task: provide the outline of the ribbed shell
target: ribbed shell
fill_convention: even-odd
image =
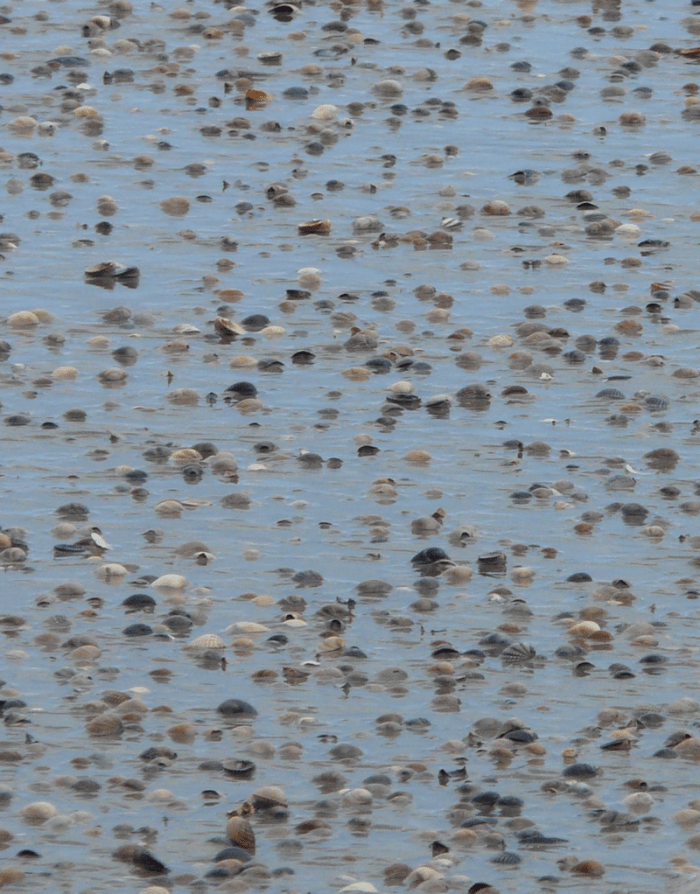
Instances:
[[[532,645],[521,642],[516,642],[505,648],[501,654],[501,660],[507,664],[516,664],[525,662],[533,659],[536,655],[536,650]]]
[[[197,637],[184,647],[189,650],[223,649],[225,648],[225,643],[222,638],[215,634],[208,633]]]

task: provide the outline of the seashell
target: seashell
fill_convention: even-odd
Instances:
[[[389,97],[400,96],[403,92],[403,86],[398,80],[392,79],[385,79],[378,82],[371,88],[373,92],[380,96]]]
[[[507,202],[500,200],[491,200],[484,205],[481,209],[482,213],[493,216],[506,216],[511,214],[511,209]]]
[[[255,791],[252,795],[250,799],[253,805],[256,810],[264,810],[278,806],[287,807],[288,805],[285,793],[281,787],[272,785],[264,787]]]
[[[191,448],[184,448],[174,452],[169,459],[170,462],[177,465],[186,465],[190,463],[195,463],[201,460],[202,456],[198,451]]]
[[[38,123],[36,119],[30,116],[23,116],[19,116],[10,121],[8,126],[19,131],[24,131],[33,130]]]
[[[277,325],[268,325],[259,331],[259,334],[264,336],[268,338],[272,338],[280,336],[286,334],[286,330],[284,327]]]
[[[104,384],[113,384],[125,382],[128,377],[126,371],[118,367],[111,367],[113,368],[108,368],[99,373],[97,378]]]
[[[343,377],[349,380],[358,382],[363,381],[367,381],[372,375],[371,371],[365,367],[351,367],[342,372]]]
[[[678,825],[690,825],[700,823],[700,811],[692,808],[684,808],[678,811],[671,816],[671,820]]]
[[[92,661],[101,655],[101,651],[97,646],[86,644],[73,649],[68,656],[71,661]]]
[[[320,269],[315,267],[306,267],[304,268],[300,268],[297,272],[297,280],[299,284],[309,289],[314,289],[319,287],[321,283]]]
[[[49,802],[43,801],[37,801],[24,806],[20,812],[25,820],[33,824],[40,824],[58,815],[58,811],[56,807]]]
[[[486,76],[477,76],[469,80],[462,89],[477,92],[486,92],[493,89],[493,83]]]
[[[241,326],[226,318],[219,316],[214,320],[214,327],[216,331],[223,335],[241,335],[245,334],[245,330]]]
[[[415,391],[415,386],[410,381],[402,380],[389,386],[388,390],[395,394],[413,394]]]
[[[700,737],[692,736],[679,742],[674,749],[682,758],[696,761],[700,760]]]
[[[337,106],[330,104],[322,104],[315,109],[311,114],[311,117],[317,120],[332,120],[337,116],[338,112]]]
[[[223,639],[215,634],[207,633],[209,634],[203,634],[197,637],[185,646],[184,649],[190,651],[213,649],[223,649],[226,647]]]
[[[420,866],[408,875],[404,881],[408,889],[412,889],[421,885],[425,882],[432,881],[443,878],[443,875],[435,869],[429,866]]]
[[[642,533],[650,538],[657,539],[662,539],[665,535],[665,531],[661,526],[657,525],[649,525],[642,529]]]
[[[170,573],[159,577],[151,583],[151,586],[156,588],[177,589],[183,589],[187,587],[189,582],[184,576],[178,574]]]
[[[571,867],[570,871],[577,874],[595,876],[602,876],[604,873],[604,867],[599,861],[592,859],[586,859],[576,863]]]
[[[160,205],[161,210],[166,214],[170,216],[179,217],[185,216],[190,211],[190,201],[185,197],[179,196],[161,200]]]
[[[495,864],[509,866],[514,866],[519,864],[522,862],[522,858],[517,854],[513,852],[503,851],[492,858],[490,862]]]
[[[312,219],[298,224],[298,230],[301,235],[308,235],[312,234],[319,235],[329,235],[331,231],[331,221],[328,219]]]
[[[168,499],[160,502],[154,507],[156,513],[163,517],[180,517],[184,507],[180,501],[172,499]]]
[[[249,355],[236,355],[229,363],[230,368],[238,368],[253,367],[257,366],[257,360],[253,357]]]
[[[512,568],[510,576],[512,581],[516,584],[521,584],[530,583],[536,575],[535,570],[528,566],[517,565]]]
[[[228,821],[226,827],[226,834],[233,845],[240,847],[254,855],[256,850],[255,834],[250,823],[245,817],[239,816],[232,816]]]
[[[75,117],[79,118],[92,119],[101,118],[101,115],[97,109],[89,105],[82,105],[75,109],[74,112]]]
[[[198,404],[199,400],[199,395],[197,391],[191,388],[179,388],[174,390],[167,395],[167,399],[171,404],[194,406]],[[173,454],[172,461],[177,462],[174,458],[177,454]],[[175,453],[180,453],[180,450]]]
[[[92,719],[86,726],[86,731],[90,736],[97,737],[109,737],[119,735],[123,730],[123,725],[121,719],[115,715],[111,714],[104,714]]]
[[[8,319],[8,324],[14,328],[32,328],[35,326],[39,325],[39,318],[32,311],[21,311],[11,315]]]
[[[116,578],[122,578],[128,573],[128,569],[124,566],[118,563],[109,563],[100,567],[97,573],[99,577],[108,580]]]
[[[243,415],[256,412],[262,409],[264,405],[261,401],[255,398],[246,398],[236,403],[236,409]]]
[[[222,766],[225,772],[230,775],[240,779],[250,778],[255,773],[256,767],[253,761],[242,759],[233,759],[228,761],[223,762]]]
[[[269,632],[270,628],[260,623],[248,621],[242,621],[240,622],[236,622],[228,627],[226,630],[227,633],[234,633],[253,634]]]
[[[485,554],[477,558],[478,567],[479,573],[505,573],[507,565],[507,556],[501,551],[494,552]]]
[[[488,346],[497,348],[506,347],[511,347],[515,342],[511,335],[503,334],[499,334],[490,338],[488,342]]]
[[[624,798],[622,803],[632,814],[640,814],[647,813],[655,803],[654,799],[648,792],[635,792]]]
[[[403,459],[410,463],[421,464],[430,462],[432,458],[430,452],[420,449],[413,449],[404,455]]]
[[[674,469],[680,458],[679,454],[672,448],[665,447],[661,447],[648,452],[642,457],[649,467],[658,471],[670,471]]]
[[[646,117],[641,113],[637,111],[629,111],[622,113],[619,117],[619,122],[621,126],[628,127],[638,127],[643,126],[646,122]]]
[[[627,239],[638,239],[641,235],[641,229],[636,224],[622,224],[615,229],[615,233]]]
[[[356,788],[348,791],[343,795],[342,802],[344,806],[359,808],[357,807],[367,808],[372,806],[373,797],[370,791],[365,788]]]
[[[90,278],[98,278],[115,277],[122,267],[121,263],[114,261],[104,261],[95,263],[84,268],[84,274]]]
[[[194,725],[189,723],[180,723],[168,728],[167,733],[174,742],[185,744],[191,744],[194,742],[196,735],[196,729]]]
[[[266,91],[254,88],[251,88],[247,90],[245,95],[247,100],[251,103],[265,103],[270,101],[274,98],[271,94]]]
[[[71,366],[63,366],[55,369],[53,373],[53,377],[59,380],[72,379],[78,375],[78,368]]]
[[[500,658],[504,663],[513,665],[526,662],[536,657],[536,650],[532,645],[522,642],[516,642],[506,647],[501,653]]]
[[[466,583],[472,579],[474,572],[469,566],[461,564],[457,564],[448,568],[444,573],[444,577],[447,583],[453,586],[457,586]]]

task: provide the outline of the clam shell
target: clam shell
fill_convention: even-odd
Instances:
[[[501,865],[514,866],[522,862],[522,859],[517,853],[505,851],[492,858],[490,862]]]
[[[224,649],[226,644],[222,638],[215,634],[208,633],[198,636],[184,647],[187,651],[188,650]]]
[[[230,841],[236,846],[240,847],[252,854],[255,854],[256,847],[255,836],[253,829],[249,821],[243,817],[239,816],[233,816],[228,820],[226,828],[226,833]]]
[[[240,326],[227,318],[221,317],[217,317],[214,322],[214,327],[216,331],[222,334],[237,335],[241,335],[245,334],[245,330]]]
[[[249,778],[255,773],[256,767],[255,763],[249,760],[243,759],[234,759],[226,761],[222,764],[224,770],[227,774],[240,779]]]
[[[521,642],[516,642],[505,648],[501,654],[501,660],[506,664],[516,664],[526,662],[536,657],[536,650],[532,645]]]
[[[274,785],[272,786],[267,786],[257,790],[252,794],[251,799],[253,805],[256,810],[264,810],[272,807],[279,806],[288,807],[286,796],[282,788]]]
[[[183,589],[188,586],[188,581],[184,576],[177,574],[166,574],[159,577],[152,582],[151,586],[157,588],[159,587],[171,589]]]
[[[328,219],[314,219],[298,224],[298,230],[300,234],[305,235],[313,234],[328,235],[331,230],[331,221]]]

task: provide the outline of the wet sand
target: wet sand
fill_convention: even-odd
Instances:
[[[700,891],[700,800],[695,783],[700,752],[697,637],[699,582],[697,233],[700,22],[695,6],[449,2],[145,6],[117,0],[97,7],[31,4],[0,10],[1,273],[4,298],[0,326],[1,633],[0,884],[27,891],[417,891]]]

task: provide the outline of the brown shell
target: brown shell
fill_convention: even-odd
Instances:
[[[94,718],[86,726],[86,731],[90,736],[97,737],[108,737],[118,735],[123,731],[123,725],[121,720],[113,714],[105,714]]]
[[[298,230],[300,234],[305,235],[313,234],[324,235],[330,234],[331,230],[331,221],[328,219],[315,219],[303,222],[298,225]]]
[[[246,99],[250,102],[255,103],[268,102],[273,99],[272,95],[266,91],[254,88],[251,88],[246,91]]]
[[[241,816],[233,816],[228,820],[226,828],[226,833],[232,844],[248,851],[251,855],[255,854],[256,847],[254,831],[249,821]]]
[[[570,872],[582,875],[599,876],[604,875],[604,867],[600,862],[594,859],[585,859],[578,862],[573,866],[571,868]]]

